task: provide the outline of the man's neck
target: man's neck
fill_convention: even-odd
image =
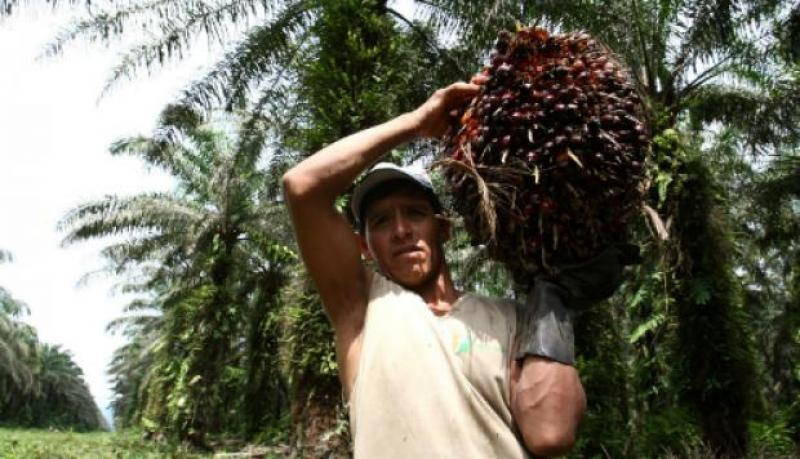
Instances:
[[[445,265],[438,274],[431,282],[416,289],[414,291],[421,296],[433,313],[437,315],[444,315],[449,313],[461,294],[455,287],[448,269]]]

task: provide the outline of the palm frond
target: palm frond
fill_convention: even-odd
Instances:
[[[0,313],[0,380],[8,378],[18,393],[27,393],[32,389],[33,371],[28,362],[31,351],[25,325],[15,321],[10,317]]]
[[[776,158],[767,171],[763,180],[759,185],[758,194],[758,198],[759,202],[764,208],[768,208],[770,203],[774,205],[776,203],[800,198],[800,155],[796,154],[791,154]]]
[[[10,16],[15,10],[20,0],[0,0],[0,17],[5,16]]]
[[[800,96],[796,82],[781,81],[767,91],[755,89],[715,84],[707,84],[697,90],[693,97],[688,98],[687,102],[691,118],[696,122],[706,122],[719,121],[736,128],[744,134],[748,144],[754,148],[792,144],[800,140],[800,111],[798,107]]]
[[[204,176],[209,173],[211,167],[207,155],[199,154],[196,143],[186,142],[185,134],[175,127],[166,125],[158,128],[152,137],[141,136],[132,137],[115,141],[110,148],[111,155],[129,155],[141,157],[150,164],[162,168],[179,179],[182,187],[191,192],[206,193]],[[195,130],[191,132],[191,138],[204,142],[202,130]]]
[[[709,57],[720,48],[724,48],[734,41],[735,30],[738,24],[737,15],[740,11],[740,3],[732,0],[697,0],[685,3],[679,14],[678,31],[676,35],[681,41],[677,48],[676,67],[681,68],[685,63],[689,63]]]
[[[30,313],[28,306],[23,302],[15,298],[4,288],[0,286],[0,315],[7,315],[11,317],[19,317]]]
[[[16,13],[18,9],[28,7],[32,0],[0,0],[0,21],[5,17],[11,16]],[[67,0],[66,2],[63,0],[48,0],[47,3],[51,8],[55,8],[67,2],[70,5],[76,5],[83,2],[80,0]],[[91,6],[91,0],[85,0],[86,6]]]
[[[56,55],[62,52],[65,46],[79,38],[108,45],[113,41],[122,39],[126,30],[150,30],[154,37],[148,41],[140,43],[127,51],[118,64],[112,71],[102,93],[107,94],[122,77],[132,78],[143,68],[149,71],[180,58],[191,49],[198,36],[204,36],[212,43],[224,46],[231,33],[241,28],[242,21],[268,14],[279,8],[281,2],[249,0],[196,0],[175,3],[164,0],[140,2],[91,15],[74,23],[61,33],[48,45],[46,55]]]
[[[152,193],[125,198],[109,196],[102,200],[84,204],[71,211],[59,222],[58,227],[60,231],[69,231],[62,243],[68,245],[78,241],[124,233],[143,231],[169,232],[176,229],[189,227],[202,219],[205,213],[199,205],[193,205],[170,194],[162,193]]]
[[[470,25],[467,19],[470,15],[469,2],[447,1],[434,0],[428,1],[425,0],[419,1],[414,2],[416,6],[415,11],[424,21],[430,24],[437,30],[463,30]]]
[[[276,64],[285,59],[287,54],[291,54],[295,42],[306,27],[318,2],[314,0],[303,0],[289,5],[278,13],[277,17],[267,24],[254,27],[239,44],[220,61],[214,67],[210,72],[183,91],[182,101],[187,104],[202,107],[208,110],[216,103],[226,106],[241,104],[251,87],[274,72]]]
[[[181,238],[182,234],[166,233],[161,233],[144,237],[128,239],[122,242],[110,245],[101,250],[101,255],[110,262],[109,268],[119,275],[135,264],[142,264],[148,261],[164,262],[169,259],[171,254],[170,249],[174,250],[183,246],[185,241]]]
[[[121,39],[126,30],[131,29],[138,30],[143,29],[153,21],[153,17],[170,17],[177,12],[169,7],[180,8],[181,4],[165,0],[154,0],[152,1],[132,2],[128,5],[120,6],[110,11],[92,12],[88,18],[77,19],[58,34],[46,47],[46,55],[53,56],[61,54],[67,45],[80,38],[92,42],[98,42],[108,46],[114,39]]]
[[[783,27],[784,33],[784,41],[789,56],[797,62],[800,58],[800,3],[797,3],[793,8]]]
[[[155,313],[160,310],[160,303],[157,298],[153,299],[147,299],[141,298],[139,299],[133,300],[126,305],[123,309],[123,313],[128,313],[148,311]]]
[[[138,314],[136,315],[127,315],[113,320],[107,324],[106,331],[112,334],[122,330],[125,335],[130,336],[142,330],[143,333],[149,330],[158,330],[163,323],[163,318],[161,315],[147,314]]]

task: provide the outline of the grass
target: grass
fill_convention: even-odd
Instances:
[[[9,429],[0,428],[0,459],[101,459],[112,458],[116,459],[175,458],[202,458],[211,456],[188,452],[175,444],[159,443],[143,440],[140,433],[135,431],[79,433],[66,431],[64,432],[41,430]]]

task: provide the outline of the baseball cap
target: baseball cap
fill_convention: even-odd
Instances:
[[[355,188],[350,201],[350,206],[352,213],[358,224],[362,224],[362,217],[361,213],[364,200],[370,192],[383,183],[394,180],[404,180],[418,186],[432,197],[437,208],[441,207],[435,192],[431,179],[425,170],[420,166],[416,166],[412,165],[403,167],[387,162],[381,162],[373,166]]]

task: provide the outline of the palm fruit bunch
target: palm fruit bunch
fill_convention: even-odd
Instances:
[[[627,221],[641,205],[649,138],[645,126],[643,105],[628,72],[609,49],[585,33],[550,35],[545,29],[524,27],[513,33],[502,31],[490,56],[490,63],[482,72],[488,79],[445,141],[445,174],[456,210],[461,214],[474,243],[486,245],[491,257],[504,263],[518,280],[565,262],[579,262],[593,257],[610,244],[626,240]]]

